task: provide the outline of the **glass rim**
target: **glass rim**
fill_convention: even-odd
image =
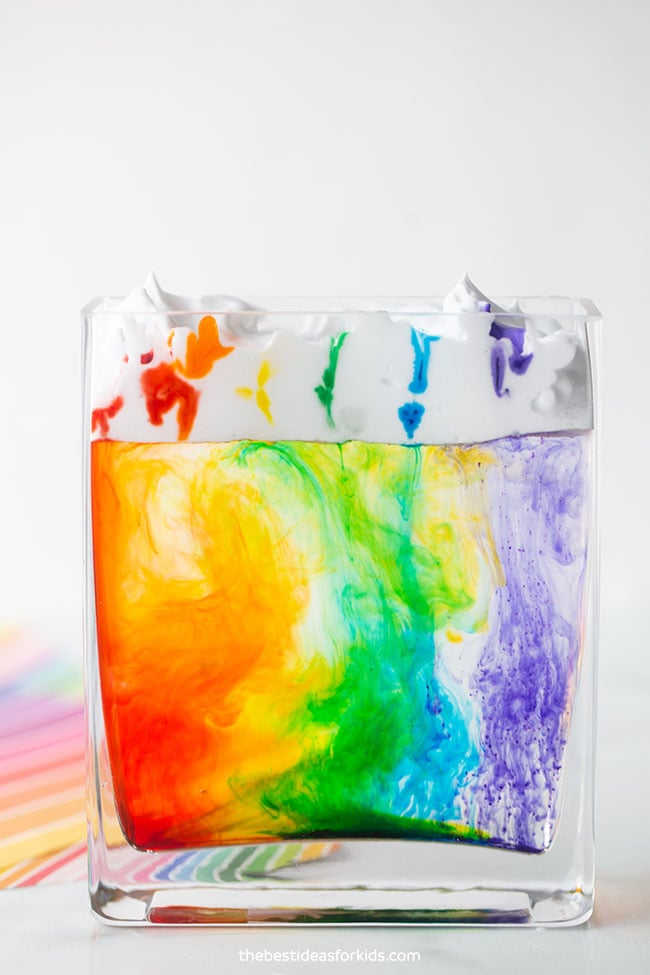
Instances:
[[[538,318],[551,318],[559,322],[598,322],[604,317],[591,299],[565,296],[525,296],[498,298],[492,303],[505,304],[517,302],[529,306],[510,311],[507,307],[494,311],[466,310],[444,311],[441,306],[444,299],[440,296],[366,296],[254,295],[238,299],[259,306],[254,308],[232,309],[212,307],[207,298],[205,307],[194,307],[136,310],[121,308],[100,308],[104,301],[121,302],[126,298],[95,297],[83,307],[81,313],[86,316],[134,316],[143,318],[170,317],[223,316],[244,318],[267,317],[346,316],[369,317],[379,314],[439,319],[445,321],[469,317],[488,320],[506,319],[524,322]],[[184,299],[184,303],[189,303],[192,299]],[[434,306],[427,309],[426,303]]]

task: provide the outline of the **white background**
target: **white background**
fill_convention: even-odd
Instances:
[[[154,267],[164,288],[175,292],[431,294],[447,291],[465,269],[488,294],[572,294],[592,297],[606,316],[602,509],[603,539],[600,825],[601,924],[632,925],[620,947],[621,956],[650,931],[650,851],[644,838],[650,811],[647,750],[650,670],[647,628],[649,527],[647,422],[649,417],[650,114],[650,1],[630,0],[132,0],[0,0],[0,444],[0,624],[31,625],[76,654],[80,646],[81,565],[79,308],[93,295],[125,293]]]
[[[488,294],[584,294],[596,300],[606,318],[603,510],[605,608],[624,614],[646,600],[648,574],[629,560],[650,547],[645,478],[649,461],[641,431],[648,412],[650,333],[647,304],[650,246],[650,3],[646,0],[321,0],[115,0],[99,4],[86,0],[0,0],[0,253],[2,340],[0,433],[3,446],[0,620],[43,619],[75,629],[80,603],[80,478],[79,307],[96,294],[123,294],[155,268],[164,288],[182,293],[445,293],[465,269]]]

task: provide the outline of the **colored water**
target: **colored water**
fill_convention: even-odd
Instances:
[[[529,436],[466,446],[408,446],[359,443],[264,442],[132,444],[99,440],[92,444],[92,493],[98,645],[104,714],[115,796],[122,827],[133,846],[152,850],[323,837],[411,838],[464,841],[541,853],[552,843],[560,808],[563,759],[582,647],[584,587],[588,523],[589,434]]]

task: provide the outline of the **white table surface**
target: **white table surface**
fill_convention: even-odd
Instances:
[[[103,927],[91,916],[84,884],[54,885],[0,892],[0,971],[6,972],[119,975],[142,972],[163,975],[168,972],[271,973],[277,975],[365,969],[371,971],[461,973],[601,973],[650,973],[650,844],[647,839],[647,825],[650,820],[650,790],[648,786],[650,729],[650,657],[627,651],[643,632],[641,615],[636,619],[612,619],[603,626],[599,714],[597,895],[594,916],[585,926],[565,929],[370,928],[141,929]],[[241,951],[332,951],[338,948],[342,951],[420,951],[420,962],[381,962],[257,961],[239,957]]]

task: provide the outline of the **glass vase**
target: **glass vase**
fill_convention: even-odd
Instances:
[[[89,837],[89,879],[92,910],[106,922],[134,924],[578,924],[591,915],[594,881],[593,796],[598,557],[596,500],[599,312],[585,299],[524,299],[449,313],[436,298],[258,298],[242,306],[126,310],[96,299],[83,311]]]

